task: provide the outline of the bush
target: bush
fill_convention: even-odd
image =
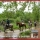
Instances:
[[[25,35],[30,35],[31,33],[31,31],[29,30],[25,32]]]
[[[25,32],[21,32],[23,33],[20,33],[21,36],[25,36]]]
[[[30,30],[20,33],[21,36],[26,36],[31,34],[31,31]]]
[[[21,21],[20,17],[17,17],[15,21],[16,22],[20,22]]]

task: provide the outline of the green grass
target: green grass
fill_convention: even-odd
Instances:
[[[27,36],[31,34],[31,31],[30,30],[20,33],[20,36]]]

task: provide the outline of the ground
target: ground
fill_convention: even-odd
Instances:
[[[19,36],[20,32],[19,30],[14,30],[14,32],[9,30],[6,30],[7,33],[1,32],[0,33],[0,37],[10,37],[17,38]],[[24,33],[26,31],[24,30],[23,30]],[[25,29],[28,30],[30,29]],[[21,32],[22,32],[22,31],[21,31]]]

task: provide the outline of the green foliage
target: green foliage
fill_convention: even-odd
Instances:
[[[24,3],[19,3],[21,5],[23,6],[19,10],[17,9],[18,3],[17,2],[10,2],[9,4],[7,3],[5,6],[2,2],[0,2],[0,5],[2,4],[3,6],[2,6],[5,9],[4,12],[2,14],[0,14],[0,18],[11,18],[16,20],[10,20],[16,22],[16,21],[21,21],[21,18],[23,21],[27,23],[30,18],[32,20],[34,21],[35,20],[39,21],[39,13],[40,13],[39,11],[39,6],[35,4],[35,2],[30,2],[30,3],[29,2],[28,3],[27,2],[24,2]],[[30,4],[33,4],[33,9],[32,10],[33,10],[32,13],[29,12],[24,12],[25,9],[27,5],[29,3],[29,7],[30,7]],[[11,10],[13,10],[11,11]],[[14,11],[14,10],[16,10]],[[10,10],[9,9],[10,9]],[[8,11],[9,10],[9,11]]]
[[[19,29],[19,26],[16,25],[16,23],[13,23],[13,26],[14,30]]]
[[[21,36],[26,36],[31,34],[31,31],[30,30],[20,33]]]
[[[15,20],[15,22],[21,22],[20,16],[19,18],[18,16]]]
[[[3,31],[4,31],[4,28],[1,24],[0,26],[0,30]]]
[[[17,1],[13,2],[10,2],[4,5],[3,2],[0,2],[0,6],[3,7],[5,9],[3,13],[1,14],[0,15],[0,20],[2,21],[4,18],[6,21],[6,18],[9,18],[11,22],[15,22],[13,23],[18,22],[22,21],[20,20],[22,19],[25,23],[29,22],[27,21],[31,19],[32,21],[36,20],[39,21],[40,17],[39,19],[40,15],[39,8],[40,7],[38,3],[38,5],[35,4],[35,2],[29,2],[31,3],[27,2],[21,3],[19,1],[19,4],[16,2]],[[33,7],[32,10],[32,14],[31,12],[24,12],[25,8],[28,6],[28,9],[32,3]],[[18,10],[17,6],[19,5],[20,4],[22,7]],[[29,6],[27,5],[29,4]],[[3,5],[4,6],[2,6],[2,5]]]
[[[2,7],[3,3],[1,1],[0,4],[0,9]]]
[[[33,11],[33,13],[34,17],[33,15],[34,20],[40,21],[39,20],[39,7],[38,6],[34,4]]]
[[[25,35],[30,35],[31,33],[31,31],[29,30],[25,32]]]

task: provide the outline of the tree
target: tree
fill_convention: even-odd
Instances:
[[[39,6],[36,5],[34,1],[33,11],[33,15],[34,19],[35,20],[39,21]]]

